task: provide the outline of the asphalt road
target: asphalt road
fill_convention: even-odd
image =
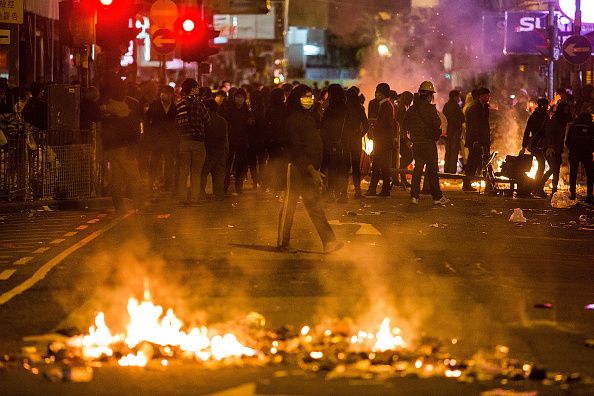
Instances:
[[[450,192],[453,205],[435,208],[426,196],[418,207],[408,205],[408,196],[400,191],[387,199],[378,198],[326,206],[329,219],[346,248],[327,257],[301,205],[295,220],[292,244],[296,251],[287,253],[275,252],[277,212],[280,204],[274,196],[249,192],[241,197],[231,197],[223,203],[208,202],[196,207],[180,207],[162,198],[146,213],[122,218],[108,211],[79,211],[25,212],[0,216],[0,351],[15,355],[21,348],[23,337],[73,327],[87,329],[97,311],[105,311],[110,327],[124,326],[126,300],[132,295],[140,297],[147,279],[155,302],[173,309],[186,323],[203,321],[214,323],[236,320],[255,310],[266,317],[269,326],[316,324],[330,319],[349,317],[362,326],[376,327],[386,315],[402,329],[405,340],[425,334],[446,340],[454,338],[461,340],[449,349],[458,356],[469,357],[480,350],[507,344],[512,356],[564,373],[578,372],[594,377],[594,349],[583,346],[586,338],[594,338],[594,311],[584,310],[586,304],[594,303],[594,210],[581,206],[568,209],[552,209],[545,200],[523,200]],[[0,371],[0,387],[4,394],[206,394],[244,384],[236,394],[477,394],[500,384],[460,384],[452,380],[331,381],[308,375],[277,376],[278,368],[249,368],[208,371],[185,365],[156,372],[146,369],[103,368],[96,371],[96,380],[87,384],[53,384],[22,370]],[[540,389],[539,394],[557,394],[558,388],[523,383],[515,388]],[[527,223],[517,224],[507,221],[515,207],[523,208]],[[534,308],[542,303],[552,303],[552,309]],[[578,220],[583,213],[589,220],[583,225]]]

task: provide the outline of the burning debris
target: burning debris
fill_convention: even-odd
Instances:
[[[381,380],[403,377],[427,378],[432,377],[452,378],[462,382],[497,381],[503,384],[512,381],[535,380],[545,384],[566,386],[570,383],[593,384],[590,380],[577,374],[566,375],[548,372],[529,363],[511,359],[507,346],[497,346],[493,353],[478,352],[470,359],[457,358],[447,351],[448,346],[459,344],[456,338],[443,342],[434,338],[406,339],[399,327],[393,327],[390,318],[384,318],[380,325],[369,331],[359,330],[347,320],[339,321],[314,327],[304,326],[298,330],[288,326],[273,330],[267,329],[265,317],[254,312],[233,328],[237,335],[223,327],[193,327],[186,330],[184,323],[173,312],[153,303],[147,289],[142,302],[134,298],[129,299],[127,309],[130,319],[125,333],[116,333],[109,328],[104,313],[98,313],[87,334],[68,337],[56,335],[49,343],[46,354],[39,353],[37,348],[29,346],[24,348],[23,367],[35,374],[43,374],[49,381],[86,382],[93,380],[93,367],[108,365],[147,367],[155,366],[166,367],[175,361],[192,361],[203,367],[211,369],[233,366],[271,366],[298,367],[306,372],[322,375],[328,380],[346,378],[350,379]],[[8,368],[9,358],[5,355],[3,365]]]

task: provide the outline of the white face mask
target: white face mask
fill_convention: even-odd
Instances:
[[[314,98],[311,96],[303,96],[305,97],[301,97],[300,100],[301,104],[304,109],[308,110],[312,108],[314,104]]]

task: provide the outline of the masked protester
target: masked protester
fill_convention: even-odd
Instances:
[[[457,166],[461,143],[462,127],[465,121],[464,114],[460,105],[460,92],[456,90],[452,90],[449,94],[449,99],[443,108],[443,113],[447,120],[447,137],[445,151],[445,157],[444,172],[453,174],[457,173]]]
[[[284,91],[280,88],[276,88],[271,91],[269,105],[266,110],[265,123],[265,143],[269,157],[269,161],[268,165],[269,169],[271,187],[274,191],[279,192],[283,190],[286,183],[286,170],[288,162],[287,154],[288,138],[285,128],[286,110]]]
[[[362,142],[362,138],[367,132],[369,128],[369,123],[365,113],[365,110],[359,99],[359,89],[356,87],[352,87],[347,90],[347,103],[348,121],[345,126],[344,134],[347,174],[349,166],[351,169],[353,182],[355,193],[354,198],[358,199],[362,198],[361,187],[361,170]],[[348,185],[348,179],[343,181],[342,190],[342,194],[346,196]]]
[[[320,201],[320,190],[323,185],[323,175],[319,170],[321,164],[323,152],[323,145],[316,119],[312,111],[314,104],[313,94],[310,88],[304,85],[298,85],[291,93],[287,101],[287,118],[285,126],[289,139],[288,147],[290,162],[287,173],[288,180],[285,198],[279,221],[278,239],[277,244],[279,248],[288,248],[290,240],[290,234],[297,202],[301,195],[306,209],[322,241],[325,253],[330,253],[339,249],[343,246],[342,242],[337,241],[334,233],[328,222]]]
[[[198,200],[200,197],[200,180],[206,156],[206,151],[204,142],[206,129],[210,122],[210,116],[202,101],[198,96],[199,85],[197,81],[193,79],[186,79],[182,84],[183,97],[176,107],[176,115],[177,125],[180,136],[180,140],[178,160],[177,194],[182,203],[186,203]],[[190,189],[187,188],[187,183],[188,177],[190,180]]]
[[[249,130],[254,124],[254,120],[247,104],[247,93],[242,87],[234,91],[223,111],[223,115],[228,124],[229,142],[229,150],[227,164],[227,174],[224,187],[226,193],[229,187],[231,174],[233,173],[235,178],[235,193],[239,194],[243,194],[243,186],[246,175],[249,141]]]
[[[569,150],[570,178],[570,197],[572,200],[576,199],[576,195],[577,175],[580,162],[583,164],[587,178],[587,193],[586,202],[590,204],[594,204],[594,197],[593,193],[594,187],[594,164],[593,160],[594,150],[594,124],[592,120],[594,109],[588,105],[582,107],[580,115],[569,129],[565,143]]]
[[[228,137],[228,128],[226,120],[217,113],[218,105],[214,99],[209,99],[204,103],[210,113],[211,121],[206,130],[205,136],[206,158],[201,177],[201,197],[206,198],[206,186],[208,174],[211,174],[213,189],[214,199],[221,202],[224,198],[224,182],[226,175],[226,164],[229,150]]]
[[[386,83],[380,83],[376,88],[375,97],[378,107],[377,118],[373,124],[372,137],[374,144],[374,153],[372,161],[371,179],[366,196],[373,196],[377,195],[377,187],[380,179],[382,179],[382,189],[379,196],[390,196],[392,169],[392,157],[394,144],[395,130],[395,110],[390,97],[390,86]],[[371,112],[371,102],[370,104],[370,114]]]
[[[549,121],[548,110],[549,104],[547,98],[539,98],[537,102],[537,107],[533,113],[529,117],[525,130],[520,155],[523,155],[527,148],[537,160],[538,166],[535,178],[536,182],[533,189],[533,194],[538,197],[544,197],[540,183],[544,173],[545,163],[545,152],[544,148],[545,142],[545,132]]]
[[[145,114],[146,126],[146,145],[149,156],[149,175],[150,187],[157,188],[161,170],[164,169],[163,182],[166,191],[172,191],[174,185],[175,161],[179,143],[179,136],[175,133],[176,111],[174,100],[174,89],[169,86],[164,86],[161,90],[159,98],[150,104]]]
[[[411,106],[413,101],[414,95],[410,91],[405,91],[400,94],[398,101],[397,116],[397,121],[400,127],[400,131],[399,135],[400,141],[400,169],[405,169],[413,163],[412,142],[410,139],[409,132],[405,129],[404,122],[405,117],[408,110]],[[409,187],[410,188],[405,171],[400,171],[400,182],[404,190]]]
[[[540,181],[537,180],[538,184],[536,189],[543,197],[545,194],[543,190],[548,179],[553,175],[552,186],[552,195],[557,191],[560,173],[560,168],[562,163],[563,145],[568,123],[571,121],[571,113],[569,103],[562,101],[557,103],[555,111],[551,119],[547,124],[545,130],[545,140],[544,144],[545,158],[549,166],[549,170],[545,172]]]
[[[421,178],[423,170],[426,166],[426,178],[425,183],[429,185],[430,192],[436,205],[445,205],[451,201],[444,197],[440,189],[438,173],[438,156],[436,143],[441,134],[441,121],[436,108],[433,102],[435,91],[433,84],[429,81],[424,81],[419,88],[419,95],[409,110],[407,111],[404,122],[405,128],[410,134],[413,145],[413,154],[415,163],[415,167],[413,173],[411,189],[411,204],[418,204],[421,186]]]
[[[469,152],[465,170],[465,176],[463,186],[463,191],[477,191],[471,185],[472,180],[476,175],[477,171],[482,168],[483,161],[483,157],[490,154],[490,137],[489,112],[490,90],[486,88],[481,88],[476,91],[477,99],[469,106],[466,112],[466,130],[465,145]]]

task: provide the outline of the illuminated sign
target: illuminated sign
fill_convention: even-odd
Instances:
[[[582,23],[594,24],[594,1],[582,1],[581,4],[582,19]],[[576,0],[558,0],[560,10],[570,19],[574,21],[576,9]]]

